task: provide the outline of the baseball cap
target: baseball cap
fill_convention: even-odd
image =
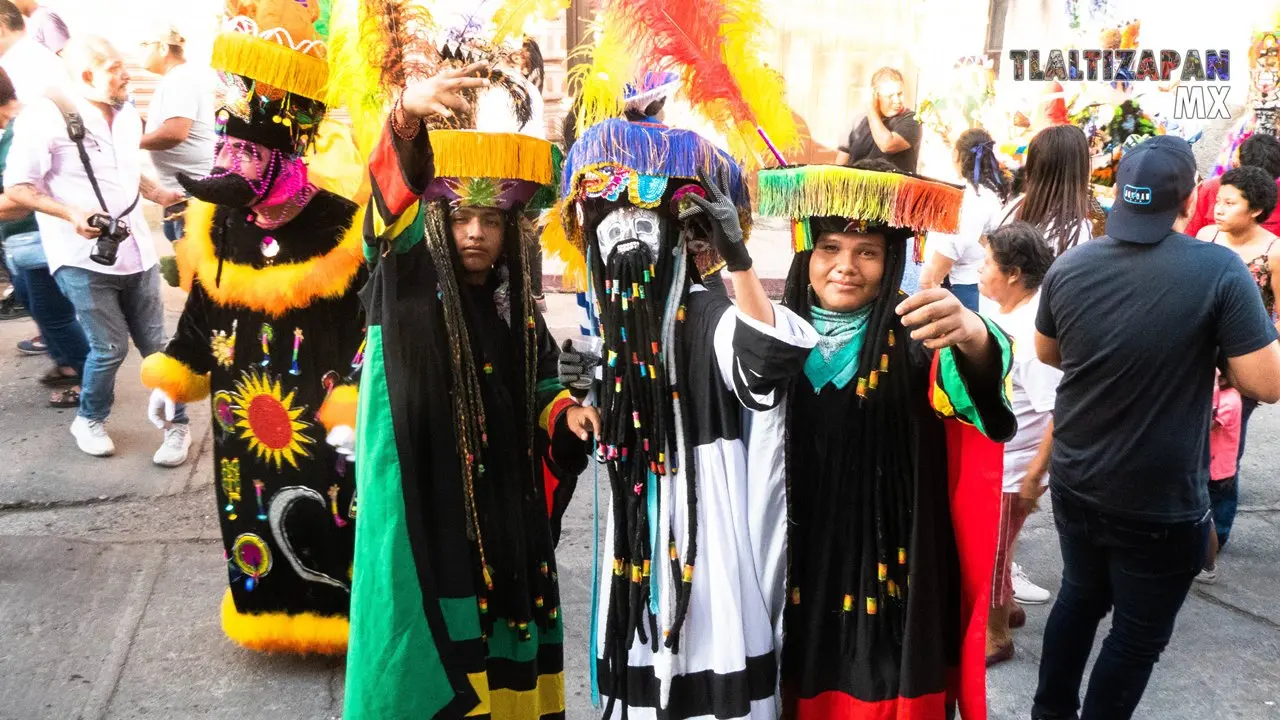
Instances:
[[[1116,176],[1116,199],[1106,221],[1106,235],[1119,240],[1147,244],[1158,243],[1171,232],[1183,202],[1195,187],[1196,162],[1188,142],[1177,137],[1162,135],[1143,141],[1128,151],[1121,160]]]
[[[146,37],[145,43],[154,43],[163,45],[183,47],[186,41],[176,26],[165,24],[157,24],[151,28]]]

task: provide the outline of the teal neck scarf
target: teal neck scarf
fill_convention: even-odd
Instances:
[[[842,390],[856,375],[858,368],[858,360],[863,344],[872,303],[860,309],[847,313],[826,311],[816,306],[811,307],[812,323],[819,336],[816,347],[812,350],[805,364],[805,373],[812,385],[815,392],[820,392],[829,383]]]

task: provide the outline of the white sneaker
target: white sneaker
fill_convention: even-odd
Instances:
[[[105,457],[115,454],[115,445],[107,433],[103,422],[90,420],[78,415],[73,422],[70,431],[75,438],[79,449],[86,454],[97,457]]]
[[[1193,579],[1197,582],[1202,584],[1211,585],[1216,584],[1218,577],[1216,570],[1202,569],[1198,575]]]
[[[1047,603],[1051,596],[1050,591],[1036,585],[1029,580],[1017,563],[1012,563],[1012,584],[1014,592],[1014,599],[1021,604],[1035,605]]]
[[[153,462],[157,465],[165,467],[177,467],[183,464],[187,460],[191,442],[188,424],[174,424],[164,431],[164,441],[153,457]]]

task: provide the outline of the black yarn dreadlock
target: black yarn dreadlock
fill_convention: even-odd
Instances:
[[[603,717],[610,717],[617,698],[626,697],[627,655],[633,636],[657,653],[662,642],[677,653],[681,627],[691,597],[693,565],[696,559],[697,507],[696,478],[691,447],[685,442],[682,456],[677,434],[683,430],[675,408],[684,377],[670,377],[667,364],[674,333],[664,338],[664,319],[689,290],[693,261],[674,261],[665,246],[655,258],[647,246],[617,248],[608,259],[591,256],[593,284],[599,302],[606,357],[602,369],[600,459],[608,474],[612,493],[613,568],[603,656],[616,685],[610,692]],[[685,556],[682,560],[673,527],[666,530],[667,560],[664,564],[653,535],[663,529],[650,526],[647,494],[668,492],[672,503],[679,497],[674,486],[666,486],[679,471],[686,490],[688,521]],[[652,573],[665,571],[670,572],[675,594],[675,619],[665,638],[661,635],[657,616],[650,611]]]
[[[924,389],[914,386],[908,367],[909,337],[894,310],[903,295],[900,289],[907,257],[906,248],[911,231],[873,226],[865,232],[884,236],[886,246],[884,274],[871,310],[858,363],[854,391],[846,416],[827,421],[862,430],[855,441],[854,466],[840,469],[844,477],[832,478],[840,487],[842,502],[829,504],[818,524],[844,531],[839,539],[847,549],[858,548],[858,563],[841,563],[833,557],[814,557],[797,535],[797,523],[791,523],[788,560],[794,589],[804,565],[814,562],[841,569],[840,586],[846,589],[843,647],[849,647],[858,624],[854,612],[862,612],[863,604],[874,597],[876,606],[874,616],[895,644],[901,646],[905,630],[916,455],[917,421],[911,410],[911,397]],[[810,250],[796,254],[787,281],[782,304],[810,320],[815,302],[809,282]],[[803,374],[793,381],[787,413],[786,463],[788,504],[792,501],[791,479],[796,476],[795,462],[801,449],[794,434],[798,392],[813,389],[794,386],[808,381]],[[826,232],[844,232],[849,220],[843,218],[815,218],[811,220],[814,239]]]
[[[427,245],[438,279],[438,294],[448,336],[458,452],[469,538],[475,555],[475,580],[484,634],[490,633],[495,615],[504,617],[527,639],[530,621],[548,630],[556,622],[559,604],[550,529],[526,520],[546,507],[535,448],[538,349],[529,271],[529,255],[532,245],[520,207],[505,212],[503,252],[499,267],[505,269],[510,304],[507,316],[517,366],[521,369],[522,394],[512,396],[514,418],[498,418],[498,422],[523,421],[523,433],[515,435],[517,463],[510,478],[486,475],[485,461],[489,450],[488,426],[477,358],[485,357],[480,339],[469,330],[478,327],[479,312],[469,294],[458,284],[463,270],[451,229],[449,204],[441,199],[427,204],[425,216]],[[502,605],[490,607],[490,598],[498,598]]]

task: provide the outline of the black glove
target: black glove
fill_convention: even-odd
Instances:
[[[588,349],[578,350],[571,339],[567,339],[563,342],[558,361],[558,374],[560,383],[567,388],[573,396],[580,399],[586,396],[592,388],[594,380],[594,370],[601,362],[601,355]]]
[[[693,222],[708,236],[730,272],[746,271],[752,267],[752,260],[745,245],[737,207],[724,189],[700,171],[699,176],[700,183],[708,192],[710,200],[691,192],[684,197],[696,205],[680,215],[680,219]]]

